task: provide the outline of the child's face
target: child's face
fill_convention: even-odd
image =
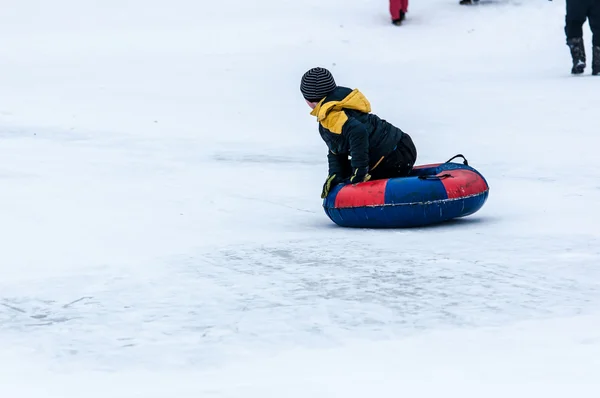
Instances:
[[[311,109],[314,109],[316,107],[317,103],[315,102],[311,102],[307,100],[305,100],[308,105]]]

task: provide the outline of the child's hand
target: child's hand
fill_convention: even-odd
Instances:
[[[322,199],[326,198],[329,193],[333,187],[343,182],[343,178],[340,177],[336,174],[334,174],[329,176],[323,186],[323,188],[321,196]]]
[[[350,179],[350,182],[353,184],[369,181],[371,177],[372,176],[368,174],[368,168],[364,167],[366,168],[355,168],[354,173]]]

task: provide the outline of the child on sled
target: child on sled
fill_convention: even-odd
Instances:
[[[417,151],[413,142],[409,135],[385,120],[372,113],[370,103],[360,91],[337,85],[331,73],[326,68],[316,67],[306,72],[301,79],[300,90],[308,105],[313,109],[311,115],[317,117],[319,133],[328,147],[328,176],[323,186],[321,197],[325,198],[334,186],[344,182],[357,183],[371,180],[407,176],[412,169],[417,157]]]

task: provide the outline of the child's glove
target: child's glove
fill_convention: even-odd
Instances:
[[[323,188],[321,196],[322,199],[326,198],[332,188],[339,184],[343,182],[343,178],[339,177],[337,174],[333,174],[327,177],[327,179],[323,186]]]
[[[369,181],[371,177],[372,176],[368,174],[368,168],[364,167],[366,168],[355,168],[354,173],[350,179],[350,182],[353,184]]]

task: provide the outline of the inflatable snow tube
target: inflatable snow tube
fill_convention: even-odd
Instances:
[[[409,176],[389,179],[376,180],[355,184],[341,184],[333,188],[323,202],[325,212],[333,222],[342,227],[377,228],[395,228],[424,226],[470,215],[480,210],[488,198],[489,186],[483,175],[469,165],[463,155],[457,155],[445,163],[415,166]],[[450,162],[457,157],[463,157],[464,164]]]

